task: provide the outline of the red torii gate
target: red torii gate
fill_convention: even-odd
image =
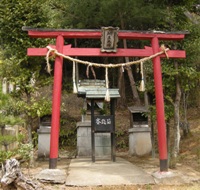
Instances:
[[[118,31],[118,39],[138,40],[151,40],[151,47],[145,47],[145,49],[122,49],[118,48],[116,53],[102,53],[99,48],[72,48],[71,45],[64,45],[64,38],[91,39],[100,39],[102,34],[101,35],[101,30],[78,30],[74,29],[70,30],[66,29],[42,29],[23,27],[23,31],[28,31],[28,36],[35,38],[56,38],[56,46],[50,46],[55,47],[58,52],[68,56],[93,56],[116,57],[147,57],[153,54],[160,52],[159,44],[159,40],[180,40],[184,39],[186,33],[182,32],[173,32],[175,33],[144,31],[146,32],[134,31]],[[159,151],[160,167],[160,171],[168,171],[168,162],[166,136],[166,129],[164,109],[164,103],[162,83],[162,78],[160,58],[167,56],[163,54],[158,56],[153,59],[153,66],[154,74],[155,90],[157,117],[158,135]],[[52,110],[51,133],[50,148],[50,152],[49,169],[56,169],[57,165],[59,142],[60,118],[61,89],[62,85],[62,75],[63,57],[56,56],[55,60],[54,73],[53,100]],[[46,56],[48,49],[46,48],[28,48],[27,53],[28,56]],[[167,53],[169,58],[186,58],[185,50],[169,50]]]

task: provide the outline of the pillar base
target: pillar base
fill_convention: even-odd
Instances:
[[[167,159],[163,160],[160,159],[160,172],[164,172],[163,171],[167,172],[168,170],[168,160]]]
[[[161,180],[167,178],[173,178],[177,176],[178,175],[170,171],[165,171],[161,172],[159,171],[157,172],[156,172],[152,174],[153,176],[154,177],[158,179],[159,180]]]
[[[57,167],[57,158],[50,158],[49,161],[49,169],[56,169]]]

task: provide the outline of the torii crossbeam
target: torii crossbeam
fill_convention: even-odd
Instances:
[[[49,45],[54,48],[60,53],[70,56],[93,56],[116,57],[147,57],[160,51],[159,40],[180,40],[184,39],[186,32],[174,32],[166,33],[168,32],[140,31],[118,31],[118,39],[139,40],[151,40],[151,47],[146,47],[143,49],[117,49],[117,53],[102,53],[99,48],[75,48],[70,45],[64,45],[64,38],[72,39],[70,38],[87,39],[101,39],[101,30],[83,30],[51,29],[39,29],[35,28],[23,27],[23,31],[28,31],[28,36],[36,38],[56,38],[56,45]],[[153,58],[154,81],[155,85],[156,109],[157,118],[158,134],[159,155],[160,163],[160,171],[168,171],[167,141],[166,136],[166,129],[164,109],[164,102],[162,82],[162,75],[161,68],[160,59],[165,57],[165,54]],[[60,115],[61,92],[62,82],[62,74],[63,58],[58,56],[55,58],[54,75],[53,100],[52,111],[51,136],[50,145],[50,153],[49,168],[54,170],[57,166],[58,152],[59,143]],[[28,48],[27,55],[30,56],[46,56],[48,49],[46,48]],[[185,50],[169,50],[167,53],[169,58],[186,58]]]

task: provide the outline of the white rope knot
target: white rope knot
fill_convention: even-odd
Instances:
[[[122,64],[122,72],[124,72],[124,68],[125,64]]]
[[[52,70],[51,67],[50,63],[49,62],[49,58],[51,57],[50,54],[52,53],[56,54],[57,52],[57,50],[52,48],[49,46],[47,46],[48,51],[46,55],[47,67],[46,65],[47,71],[49,74],[50,74]]]
[[[161,46],[161,49],[165,54],[167,58],[168,60],[169,58],[169,57],[167,53],[167,49],[163,43]]]
[[[89,68],[91,68],[92,73],[95,80],[96,80],[96,76],[93,66],[92,68],[93,64],[92,63],[88,63],[88,65],[86,71],[86,75],[88,79],[89,77]]]

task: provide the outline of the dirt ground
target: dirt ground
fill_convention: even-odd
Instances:
[[[166,190],[170,189],[179,190],[196,190],[200,189],[200,172],[196,170],[190,166],[180,163],[178,163],[176,169],[168,169],[170,171],[177,174],[180,178],[178,178],[178,183],[176,178],[172,179],[171,181],[167,180],[161,180],[158,184],[152,185],[132,185],[110,186],[87,187],[75,187],[65,186],[65,184],[53,184],[41,182],[41,186],[48,190],[80,190],[107,190],[111,189],[128,190]],[[121,157],[127,160],[140,167],[145,171],[150,174],[152,174],[159,171],[159,158],[152,158],[152,156],[149,156],[141,158],[129,156],[128,152],[117,152],[117,156]],[[34,168],[27,169],[25,165],[22,168],[23,174],[27,176],[31,179],[42,170],[47,169],[49,164],[47,160],[40,160],[36,162]],[[57,166],[58,169],[65,170],[67,174],[71,158],[68,157],[69,153],[68,151],[63,152],[58,161]],[[184,183],[181,183],[180,179],[181,177],[184,181]]]

